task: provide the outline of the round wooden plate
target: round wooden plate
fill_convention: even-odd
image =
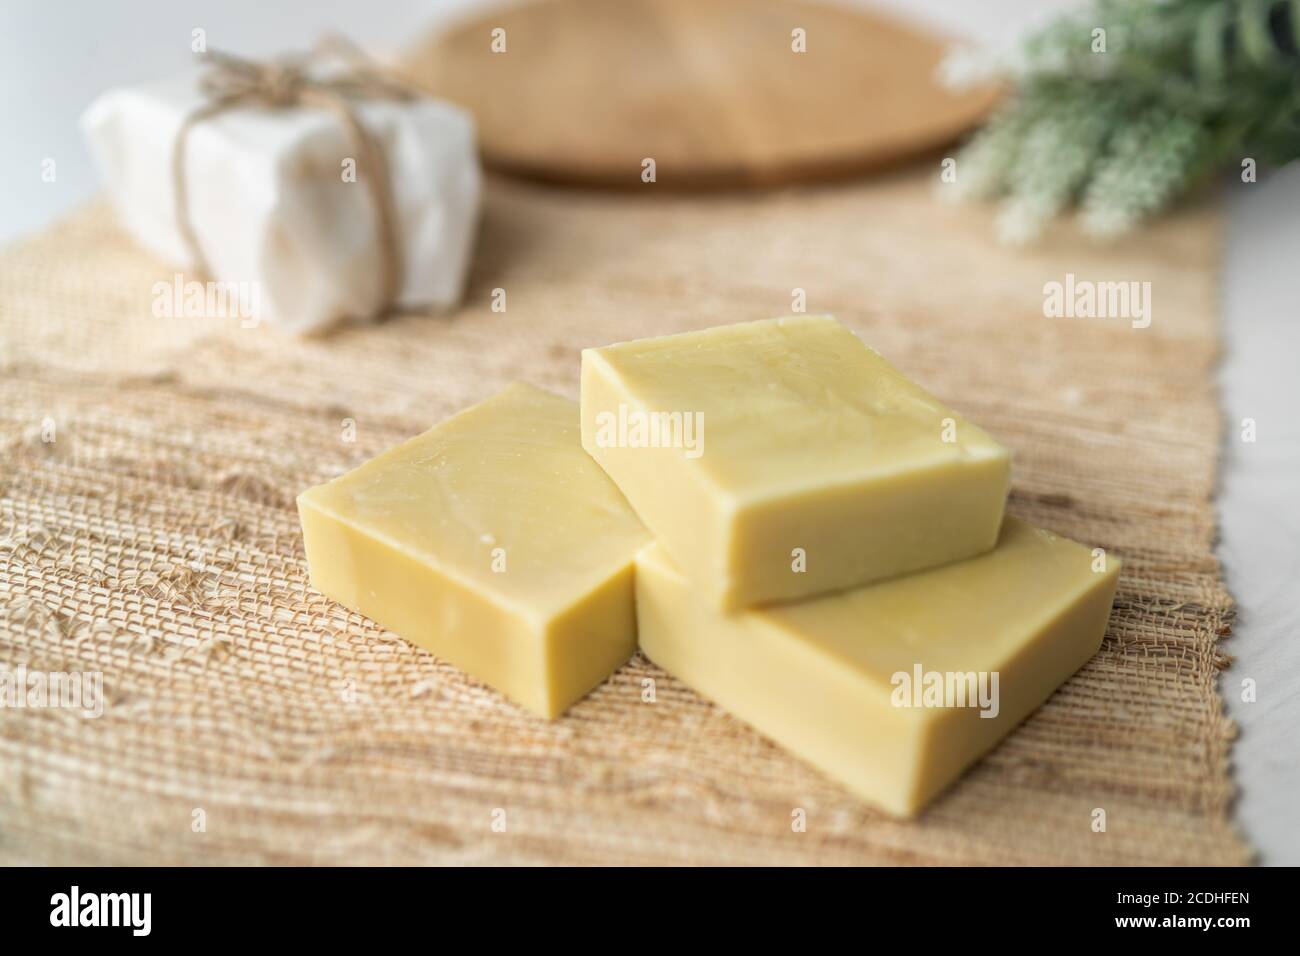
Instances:
[[[939,86],[935,76],[946,42],[918,29],[869,12],[783,0],[545,0],[484,15],[430,38],[403,60],[405,71],[433,92],[468,107],[477,118],[484,163],[501,170],[551,181],[630,186],[641,185],[645,159],[654,159],[656,182],[683,187],[764,185],[847,174],[891,163],[948,144],[986,115],[998,97],[992,90],[955,94]],[[795,52],[801,35],[806,52]]]

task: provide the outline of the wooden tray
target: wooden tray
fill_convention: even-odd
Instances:
[[[779,0],[546,0],[479,16],[423,42],[404,61],[405,70],[433,92],[468,107],[477,117],[484,160],[492,168],[548,181],[635,187],[642,184],[643,160],[653,158],[657,183],[680,187],[768,185],[854,173],[896,162],[950,143],[986,115],[998,97],[989,89],[957,94],[940,87],[935,71],[946,50],[944,40],[872,12]],[[794,52],[795,30],[802,30],[807,52]]]

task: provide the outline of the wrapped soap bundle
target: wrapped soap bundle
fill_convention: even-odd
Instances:
[[[259,63],[212,51],[198,74],[160,83],[108,91],[83,116],[83,127],[123,226],[146,248],[194,277],[220,283],[240,294],[240,315],[304,334],[347,320],[372,321],[393,308],[450,307],[461,299],[477,223],[481,183],[473,121],[463,109],[424,95],[337,40],[324,43],[307,58]]]

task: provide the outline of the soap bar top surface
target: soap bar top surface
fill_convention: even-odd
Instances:
[[[889,689],[891,676],[922,660],[928,669],[955,672],[1004,669],[1030,638],[1045,629],[1056,616],[1118,572],[1117,560],[1096,561],[1091,551],[1080,544],[1007,515],[996,548],[978,557],[801,603],[766,608],[766,619]]]
[[[669,336],[625,342],[589,351],[613,371],[626,388],[647,410],[701,413],[705,447],[693,464],[740,503],[826,484],[887,477],[950,462],[1007,456],[1006,451],[983,431],[969,423],[905,377],[831,316],[799,316],[750,322]],[[954,442],[943,441],[944,419],[954,419]]]
[[[528,385],[516,384],[339,477],[303,493],[310,504],[350,523],[533,618],[545,618],[562,610],[575,596],[599,585],[651,539],[615,485],[580,448],[578,410],[572,402]],[[494,572],[494,549],[502,549],[509,573]]]

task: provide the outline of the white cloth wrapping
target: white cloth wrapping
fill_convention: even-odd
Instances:
[[[360,167],[353,182],[344,181],[344,160],[360,161],[338,115],[313,106],[276,110],[239,106],[199,122],[188,132],[186,170],[191,222],[214,281],[253,289],[250,325],[263,320],[296,332],[309,332],[343,320],[370,317],[383,293],[377,216]],[[477,224],[481,184],[472,117],[450,103],[422,97],[406,102],[375,100],[357,102],[355,110],[387,160],[400,238],[402,280],[395,307],[450,307],[462,297]],[[178,224],[173,193],[172,147],[185,116],[206,102],[196,86],[197,73],[171,82],[111,90],[98,98],[83,115],[83,127],[121,222],[140,243],[166,261],[193,270]]]

